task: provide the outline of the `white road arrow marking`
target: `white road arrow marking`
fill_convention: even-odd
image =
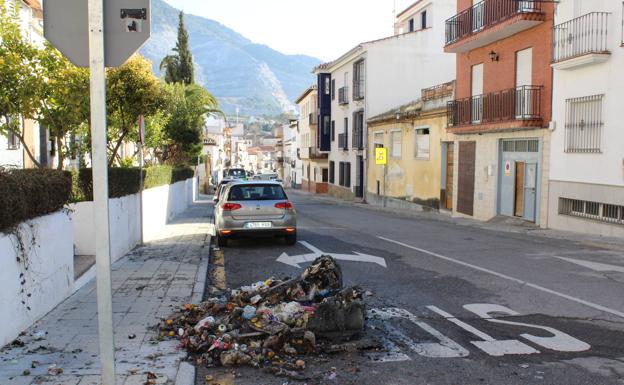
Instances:
[[[602,263],[587,261],[569,258],[556,256],[556,258],[560,259],[567,262],[571,263],[588,268],[595,271],[602,272],[619,272],[624,273],[624,267],[620,266],[606,264]]]
[[[277,259],[276,261],[298,268],[301,268],[300,264],[313,261],[322,255],[328,255],[338,260],[360,262],[374,263],[386,268],[388,267],[384,258],[356,252],[352,255],[348,254],[328,253],[322,251],[309,243],[304,241],[298,242],[309,249],[313,253],[291,256],[286,253],[282,253]]]

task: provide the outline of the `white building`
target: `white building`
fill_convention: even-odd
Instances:
[[[301,185],[301,161],[297,155],[297,150],[299,147],[298,125],[296,121],[291,124],[283,126],[283,137],[282,146],[283,150],[282,154],[283,158],[282,167],[282,177],[285,186],[293,188],[299,188]]]
[[[226,123],[224,119],[212,117],[207,118],[205,129],[204,127],[204,141],[203,154],[208,156],[209,166],[206,172],[210,174],[212,184],[215,185],[222,179],[223,170],[225,166],[226,155],[225,150],[225,132]]]
[[[622,29],[624,4],[620,1],[608,0],[576,1],[563,0],[557,5],[554,31],[554,48],[553,121],[551,139],[548,227],[609,236],[624,237],[624,133],[621,116],[624,97],[624,51],[622,47],[624,36]]]
[[[445,21],[456,12],[456,0],[438,0],[434,1],[419,1],[398,15],[395,35],[383,39],[362,43],[332,62],[318,66],[314,71],[319,77],[319,150],[327,150],[325,136],[330,136],[329,173],[329,193],[345,199],[364,198],[366,151],[366,122],[369,118],[419,98],[421,89],[453,79],[455,72],[455,55],[444,53],[442,49],[445,41]],[[327,95],[331,96],[331,108],[326,107]],[[436,68],[436,71],[422,72],[426,68]],[[406,21],[408,30],[402,29]],[[331,109],[330,118],[325,114]],[[414,28],[409,29],[411,19]],[[416,24],[417,17],[421,25]]]

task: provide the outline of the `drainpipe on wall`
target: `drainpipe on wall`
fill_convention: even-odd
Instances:
[[[366,75],[368,72],[366,67],[364,70],[365,82],[364,93],[365,107],[364,111],[362,139],[363,143],[363,165],[362,170],[363,176],[362,197],[363,203],[367,204],[367,193],[368,174],[367,176],[368,168],[368,129],[369,131],[368,122],[369,105],[368,94],[368,78]],[[365,58],[365,66],[368,66],[368,62]],[[385,194],[385,183],[384,185],[384,196]]]

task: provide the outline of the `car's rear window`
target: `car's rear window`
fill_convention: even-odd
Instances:
[[[283,200],[287,199],[286,195],[282,187],[278,185],[258,184],[252,184],[248,185],[243,185],[233,186],[230,190],[228,200],[231,201],[240,201],[263,200]]]
[[[241,169],[232,169],[228,171],[228,176],[239,177],[245,177],[246,175],[246,174],[245,170]]]

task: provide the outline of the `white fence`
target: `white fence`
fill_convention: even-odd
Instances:
[[[14,340],[18,335],[64,300],[96,274],[93,268],[78,281],[74,282],[74,255],[95,255],[93,201],[69,205],[69,211],[61,211],[20,224],[18,233],[25,248],[23,252],[19,252],[20,239],[14,235],[0,233],[0,326],[0,348]],[[197,197],[197,179],[193,178],[173,184],[149,189],[143,192],[143,226],[144,242],[154,239],[169,221],[188,208]],[[109,200],[110,222],[111,257],[113,262],[121,258],[141,242],[140,194]]]
[[[109,200],[109,214],[111,237],[111,258],[113,262],[122,257],[140,243],[141,235],[141,222],[143,223],[143,231],[144,241],[150,241],[160,232],[167,222],[188,208],[196,196],[197,186],[196,177],[174,184],[148,189],[143,192],[143,217],[141,221],[140,210],[140,193]],[[93,202],[81,202],[69,206],[72,211],[72,223],[74,230],[75,255],[95,255],[95,244]]]
[[[10,342],[18,336],[21,331],[27,328],[50,311],[72,293],[74,284],[73,245],[72,223],[66,212],[61,211],[20,224],[18,233],[24,247],[23,251],[18,252],[20,242],[16,236],[0,233],[0,326],[0,347]]]

